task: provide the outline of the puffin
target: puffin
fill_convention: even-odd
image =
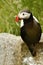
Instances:
[[[22,39],[26,44],[28,47],[30,51],[33,56],[36,56],[36,50],[35,45],[36,47],[37,43],[39,43],[41,36],[42,31],[41,26],[39,22],[35,16],[33,16],[32,12],[27,9],[20,11],[16,17],[16,19],[17,23],[20,19],[21,20],[20,33]]]

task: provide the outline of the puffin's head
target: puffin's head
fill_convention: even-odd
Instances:
[[[27,20],[28,18],[29,20],[32,15],[32,13],[28,10],[23,10],[19,12],[17,18],[16,16],[16,21],[21,20],[27,19],[25,20]]]

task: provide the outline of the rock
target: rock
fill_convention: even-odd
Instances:
[[[18,36],[13,35],[8,33],[0,33],[0,65],[21,65],[21,38]]]
[[[8,33],[0,33],[0,65],[43,65],[43,34],[42,34],[40,42],[36,45],[36,49],[37,53],[36,57],[33,57],[30,52],[27,46],[23,41],[20,36],[13,35]]]

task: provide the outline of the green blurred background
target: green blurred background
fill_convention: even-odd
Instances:
[[[0,32],[7,32],[13,34],[20,35],[20,23],[16,23],[15,21],[15,17],[18,13],[18,12],[24,8],[28,8],[39,21],[41,25],[42,29],[43,32],[43,0],[0,0]]]

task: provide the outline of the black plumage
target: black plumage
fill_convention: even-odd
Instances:
[[[27,11],[25,10],[26,11],[21,11],[24,12],[30,13],[30,17],[26,19],[24,18],[23,17],[24,26],[21,27],[21,36],[23,40],[26,44],[34,57],[36,54],[35,46],[39,41],[40,40],[42,31],[41,28],[40,24],[35,20],[31,12],[27,10]],[[23,15],[24,15],[24,14],[23,13]],[[20,13],[21,13],[21,12],[20,12]]]

